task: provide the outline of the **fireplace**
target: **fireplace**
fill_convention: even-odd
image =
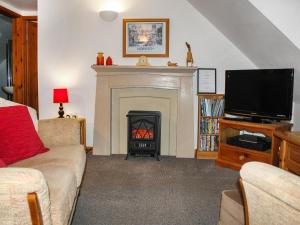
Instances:
[[[97,73],[96,97],[95,102],[94,141],[93,154],[98,155],[127,154],[127,148],[122,146],[127,146],[127,138],[126,115],[131,109],[147,110],[151,111],[158,110],[162,112],[162,125],[161,142],[161,155],[170,155],[182,158],[194,158],[194,110],[193,77],[196,67],[180,67],[154,66],[148,67],[126,66],[110,66],[106,67],[94,65],[92,67]],[[117,90],[131,90],[132,88],[151,90],[152,93],[147,93],[130,94],[128,99],[125,94],[118,97],[112,95]],[[152,91],[155,89],[164,90],[168,94],[162,94],[158,91]],[[169,142],[169,152],[162,146]],[[128,106],[134,102],[139,102],[136,105]],[[170,141],[165,141],[168,136]],[[163,105],[164,102],[170,105]],[[169,130],[169,133],[163,131]],[[155,106],[159,103],[159,107]]]
[[[126,160],[129,156],[133,155],[135,156],[140,155],[145,156],[143,155],[155,157],[158,161],[159,160],[161,141],[161,113],[158,111],[129,111],[127,115],[128,125],[128,134],[127,155]]]

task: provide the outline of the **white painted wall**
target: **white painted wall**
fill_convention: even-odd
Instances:
[[[300,28],[299,30],[300,14],[299,12],[300,8],[300,0],[250,0],[251,3],[262,13],[282,32],[300,49]]]
[[[294,103],[293,108],[293,123],[294,125],[292,129],[295,131],[300,131],[300,103]]]
[[[151,65],[165,65],[168,60],[174,61],[184,66],[186,51],[185,40],[191,44],[196,65],[203,67],[215,67],[218,71],[218,92],[224,92],[224,69],[253,68],[254,64],[246,57],[221,33],[185,0],[118,0],[88,0],[84,1],[80,0],[39,0],[39,8],[38,12],[39,20],[39,95],[40,118],[46,118],[53,117],[57,115],[58,106],[52,103],[52,89],[56,87],[69,87],[70,103],[65,105],[65,113],[74,113],[87,118],[87,139],[88,145],[92,145],[96,80],[95,73],[90,67],[94,62],[98,51],[104,51],[106,57],[110,55],[116,64],[135,64],[137,59],[122,58],[122,18],[170,18],[170,58],[150,58]],[[103,22],[98,15],[98,11],[104,8],[109,1],[119,4],[120,15],[115,22]]]

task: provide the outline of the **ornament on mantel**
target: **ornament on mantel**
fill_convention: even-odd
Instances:
[[[109,55],[106,60],[106,66],[110,66],[113,65],[113,62],[111,57]]]
[[[177,67],[178,65],[179,64],[174,62],[168,61],[167,65],[170,67]]]
[[[104,65],[104,56],[103,52],[98,52],[97,59],[97,65]]]
[[[186,64],[187,68],[189,65],[190,63],[192,67],[194,62],[192,53],[190,44],[186,42],[186,47],[187,45],[188,50],[186,58]]]
[[[148,63],[148,58],[146,56],[142,56],[138,59],[140,60],[136,63],[136,66],[151,66],[149,62]]]

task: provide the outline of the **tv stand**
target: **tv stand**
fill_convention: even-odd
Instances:
[[[224,119],[229,120],[235,121],[246,122],[256,123],[263,124],[272,124],[273,122],[271,120],[267,119],[263,119],[259,117],[224,117]]]
[[[240,169],[243,164],[247,162],[253,161],[257,161],[266,163],[278,166],[279,162],[279,158],[278,154],[280,143],[274,136],[274,133],[279,130],[284,131],[290,131],[293,124],[287,123],[274,123],[268,124],[260,123],[248,122],[233,120],[221,119],[219,132],[220,130],[219,148],[218,155],[216,160],[216,164],[222,166],[226,166],[235,169]],[[242,131],[246,131],[252,133],[259,133],[271,138],[272,141],[271,148],[264,151],[260,151],[232,145],[228,144],[227,141],[228,138],[240,135]]]

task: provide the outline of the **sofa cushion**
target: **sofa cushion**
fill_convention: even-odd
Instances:
[[[35,129],[32,121],[29,114],[27,107],[23,106],[12,106],[8,107],[0,107],[0,157],[6,164],[10,164],[20,160],[25,159],[44,152],[49,151],[44,146],[37,133]]]
[[[52,223],[56,225],[67,225],[72,211],[73,204],[76,198],[77,191],[76,178],[74,173],[66,166],[59,166],[53,167],[55,166],[49,164],[45,164],[39,166],[38,170],[40,170],[44,176],[46,180],[48,185],[51,205],[51,211]]]
[[[78,188],[80,186],[84,170],[85,169],[86,155],[83,145],[72,145],[70,146],[56,147],[50,148],[50,151],[33,157],[25,160],[20,161],[9,166],[16,167],[26,167],[39,169],[41,165],[42,166],[47,164],[52,166],[54,169],[56,166],[65,165],[75,174]]]
[[[38,131],[38,122],[36,110],[28,106],[25,107],[27,107],[32,120],[36,131]],[[22,104],[17,103],[4,99],[0,97],[0,107],[4,107],[20,105]]]
[[[1,159],[0,160],[0,168],[3,168],[7,166],[5,162]]]
[[[79,145],[80,143],[80,124],[78,120],[63,118],[55,118],[57,119],[52,119],[40,120],[39,123],[39,131],[38,133],[45,146],[50,147],[58,146],[75,145]]]

